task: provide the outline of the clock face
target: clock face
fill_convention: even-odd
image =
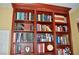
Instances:
[[[53,49],[53,45],[49,44],[48,46],[47,44],[47,49],[48,51],[52,51]]]

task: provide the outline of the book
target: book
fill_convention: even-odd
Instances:
[[[16,15],[16,19],[19,20],[20,20],[20,12],[17,12]]]
[[[25,20],[28,20],[28,13],[26,11],[25,16]]]
[[[30,21],[34,19],[33,18],[32,12],[29,12],[29,19]]]
[[[45,53],[45,44],[43,43],[39,43],[38,46],[38,53]]]
[[[13,33],[13,43],[17,42],[16,41],[16,33]]]
[[[15,30],[24,30],[24,24],[22,23],[19,23],[15,24]]]
[[[17,32],[16,38],[17,36],[16,41],[16,42],[20,42],[21,38],[21,34],[23,34],[19,32],[18,34]]]
[[[67,26],[65,25],[56,25],[55,28],[57,32],[67,32]]]
[[[48,27],[50,26],[46,26],[46,31],[51,31],[49,32],[53,31]]]
[[[42,15],[38,14],[38,21],[41,21],[41,16]]]
[[[29,23],[25,24],[24,25],[24,30],[29,31],[30,31],[30,28],[31,24],[27,24]]]
[[[21,48],[19,44],[17,44],[16,47],[16,54],[19,54],[21,50]]]
[[[56,36],[56,43],[59,44],[61,43],[60,38],[59,36]]]
[[[22,18],[19,20],[24,20],[25,16],[25,13],[23,12],[19,13],[22,15],[20,17]]]

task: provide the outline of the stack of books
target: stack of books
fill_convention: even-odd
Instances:
[[[54,18],[55,18],[55,22],[59,22],[66,23],[67,21],[66,22],[66,17],[62,15],[55,15]]]

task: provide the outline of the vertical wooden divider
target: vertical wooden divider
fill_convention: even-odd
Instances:
[[[37,52],[37,45],[36,34],[36,10],[34,10],[34,53],[36,56]]]
[[[56,35],[55,24],[55,20],[54,13],[52,13],[53,19],[53,23],[52,21],[53,27],[52,25],[53,29],[53,33],[54,39],[54,43],[55,55],[57,55],[57,50],[56,39]]]
[[[72,36],[71,32],[71,28],[70,21],[69,12],[67,12],[67,20],[68,24],[67,22],[68,27],[66,28],[68,28],[68,32],[69,40],[70,45],[71,55],[73,55],[73,48],[72,39],[71,34]]]

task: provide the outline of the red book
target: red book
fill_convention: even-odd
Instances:
[[[30,31],[30,25],[32,24],[24,24],[24,30],[29,31]]]
[[[55,17],[55,20],[64,20],[64,18],[59,17]]]

